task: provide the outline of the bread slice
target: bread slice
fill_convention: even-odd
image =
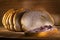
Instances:
[[[22,27],[25,32],[38,28],[45,25],[49,25],[53,26],[54,24],[54,22],[53,18],[48,12],[40,10],[41,11],[35,11],[37,10],[33,11],[30,11],[25,13],[22,17],[21,21]]]
[[[13,18],[13,23],[15,31],[21,31],[22,27],[21,26],[21,18],[25,11],[26,10],[19,9],[18,10],[17,9]]]

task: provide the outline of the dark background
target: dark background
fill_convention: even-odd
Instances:
[[[25,9],[34,8],[35,9],[36,7],[36,9],[41,7],[48,11],[53,17],[55,21],[55,25],[60,25],[60,1],[58,0],[0,0],[0,26],[2,26],[2,18],[5,12],[9,9],[13,8],[17,9],[22,8],[27,8]]]

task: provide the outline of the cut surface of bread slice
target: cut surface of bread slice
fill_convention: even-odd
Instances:
[[[26,31],[28,31],[38,28],[45,25],[49,26],[49,25],[53,26],[54,24],[54,20],[51,19],[53,19],[50,14],[44,11],[29,11],[31,12],[26,12],[22,17],[21,21],[22,27],[26,33]]]

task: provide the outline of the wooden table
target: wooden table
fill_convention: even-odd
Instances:
[[[44,39],[49,40],[47,39],[51,40],[49,39],[56,40],[60,39],[60,30],[59,33],[56,34],[52,36],[52,35],[49,37],[44,38],[32,37],[28,36],[24,36],[24,32],[15,32],[9,31],[5,29],[3,28],[4,27],[0,28],[0,38],[12,38],[16,39],[14,38],[19,39]]]

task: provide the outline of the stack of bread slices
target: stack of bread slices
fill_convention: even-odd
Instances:
[[[37,10],[25,10],[25,9],[17,9],[16,11],[15,9],[10,9],[3,15],[2,22],[5,29],[9,30],[9,31],[16,31],[16,32],[25,32],[25,33],[39,33],[40,36],[45,36],[46,34],[48,35],[47,33],[49,32],[50,33],[51,30],[53,30],[54,31],[54,34],[57,31],[56,27],[54,26],[54,20],[53,17],[46,11],[45,10],[39,10],[38,12]],[[55,31],[54,30],[55,30]]]

